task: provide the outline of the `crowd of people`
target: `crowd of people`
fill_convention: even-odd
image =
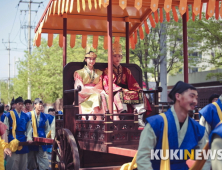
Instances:
[[[40,170],[45,170],[49,169],[49,163],[47,153],[47,149],[51,149],[51,146],[45,145],[40,146],[34,145],[28,145],[20,146],[18,142],[33,142],[33,137],[37,137],[50,138],[54,139],[55,135],[55,108],[48,108],[48,113],[44,113],[44,109],[43,102],[40,98],[36,98],[32,105],[32,101],[28,99],[24,101],[22,97],[19,97],[14,100],[14,97],[11,103],[11,107],[9,110],[9,106],[2,103],[0,103],[0,115],[1,119],[0,124],[0,134],[1,138],[0,153],[1,160],[0,161],[0,169],[4,168],[7,170],[33,170],[38,168]]]

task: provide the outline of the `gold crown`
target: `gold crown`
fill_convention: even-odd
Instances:
[[[88,53],[84,56],[87,57],[92,58],[96,58],[98,56],[93,52],[89,52],[91,53]]]
[[[113,44],[113,55],[117,54],[122,55],[122,48],[121,43],[120,45],[118,41],[115,41]]]

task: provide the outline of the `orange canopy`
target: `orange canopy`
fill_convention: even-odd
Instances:
[[[96,48],[98,44],[98,36],[104,36],[104,41],[106,41],[107,31],[107,5],[109,4],[109,0],[50,0],[35,30],[34,45],[39,46],[41,43],[41,33],[48,33],[48,45],[51,46],[53,41],[53,34],[60,34],[60,46],[62,47],[63,18],[67,18],[67,34],[71,34],[70,46],[75,47],[75,36],[78,34],[82,35],[82,46],[85,47],[85,43],[87,39],[87,35],[93,35],[93,47]],[[149,25],[155,28],[155,23],[163,21],[163,10],[167,12],[166,18],[168,22],[170,19],[169,13],[172,9],[174,20],[178,21],[177,11],[175,7],[177,6],[181,15],[188,11],[188,5],[192,5],[193,19],[194,21],[195,16],[199,14],[202,9],[202,4],[207,2],[206,18],[212,17],[214,13],[217,20],[222,14],[222,8],[219,9],[219,1],[213,0],[112,0],[112,35],[118,39],[126,36],[125,23],[129,21],[129,31],[131,48],[135,48],[136,39],[133,38],[133,34],[136,38],[136,30],[139,29],[141,39],[144,39],[143,27],[148,34],[149,32]],[[146,24],[149,19],[150,24]]]

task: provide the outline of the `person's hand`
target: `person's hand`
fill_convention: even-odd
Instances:
[[[32,143],[34,141],[30,140],[27,140],[28,143]]]
[[[9,148],[5,148],[4,151],[5,154],[11,157],[12,152]]]

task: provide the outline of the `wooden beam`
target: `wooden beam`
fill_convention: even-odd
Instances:
[[[66,64],[67,56],[67,18],[63,18],[63,68]]]
[[[120,155],[124,156],[133,157],[134,157],[137,152],[137,150],[123,148],[115,147],[108,147],[108,153]]]
[[[125,23],[126,27],[125,26],[126,30],[126,34],[125,38],[126,44],[126,63],[129,64],[129,22],[127,22]]]
[[[184,60],[184,82],[187,83],[188,83],[188,51],[187,36],[187,15],[185,12],[182,17],[183,19],[183,44]]]
[[[83,35],[94,35],[103,36],[107,36],[107,32],[105,31],[97,31],[81,30],[68,30],[67,28],[67,34]],[[43,30],[42,28],[42,33],[48,33],[61,34],[63,33],[63,29],[48,29],[44,28]],[[116,36],[119,37],[125,37],[125,32],[113,32],[113,36],[116,37]]]
[[[108,76],[109,92],[109,104],[108,102],[109,106],[108,106],[109,108],[109,113],[113,114],[113,98],[114,100],[113,95],[113,67],[112,50],[112,0],[109,0],[109,4],[107,8],[107,29],[108,45]],[[110,141],[105,141],[108,142]]]

